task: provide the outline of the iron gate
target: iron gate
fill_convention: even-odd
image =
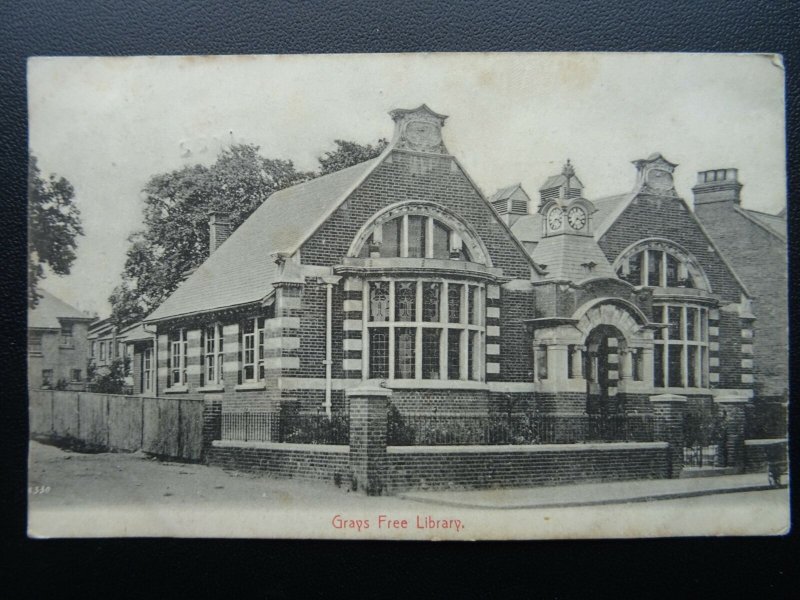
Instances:
[[[716,414],[705,411],[689,411],[684,418],[684,467],[691,468],[718,468],[727,466],[727,435],[725,419],[724,415]]]

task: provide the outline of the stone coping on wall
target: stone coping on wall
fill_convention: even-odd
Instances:
[[[606,450],[665,449],[669,447],[668,442],[610,442],[606,443],[554,444],[528,445],[468,445],[446,446],[387,446],[387,454],[414,454],[423,453],[428,454],[491,453],[573,452]]]
[[[744,441],[744,445],[749,446],[775,445],[788,443],[788,438],[767,438],[763,439],[749,439]]]
[[[309,444],[287,443],[256,441],[224,440],[214,440],[211,446],[223,448],[241,448],[254,449],[277,450],[307,452],[317,452],[340,453],[346,454],[349,453],[349,446],[345,445]]]

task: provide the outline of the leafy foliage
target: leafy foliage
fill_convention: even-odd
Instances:
[[[38,283],[45,277],[44,265],[48,266],[52,272],[58,275],[68,275],[76,256],[77,236],[84,234],[79,209],[74,203],[74,188],[67,179],[52,174],[45,180],[42,176],[35,156],[29,155],[28,188],[29,203],[28,216],[28,301],[31,308],[36,306],[41,296],[38,292]]]
[[[128,236],[129,247],[120,285],[115,288],[109,299],[112,306],[112,319],[117,326],[123,327],[135,322],[151,312],[177,288],[186,272],[199,266],[209,254],[208,214],[213,211],[227,213],[234,230],[273,192],[309,179],[351,166],[377,156],[386,146],[387,140],[381,139],[374,146],[336,140],[337,148],[319,157],[320,169],[314,173],[297,171],[291,161],[265,158],[259,152],[259,146],[240,144],[224,149],[212,166],[195,165],[151,177],[144,189],[144,228]]]
[[[123,394],[125,389],[125,379],[129,373],[130,367],[130,357],[123,357],[113,359],[108,367],[98,369],[91,363],[87,372],[89,383],[89,389],[94,392],[100,393],[117,394]]]
[[[144,228],[131,234],[121,284],[115,288],[109,300],[112,305],[112,320],[120,327],[134,322],[153,310],[176,289],[187,271],[197,267],[209,254],[208,214],[213,210],[228,213],[233,228],[237,227],[274,191],[310,178],[310,174],[297,171],[291,161],[264,158],[258,152],[258,146],[236,145],[222,151],[215,163],[209,167],[200,165],[188,166],[172,172],[153,176],[145,187]]]
[[[334,151],[326,152],[318,158],[320,165],[319,174],[323,175],[337,171],[371,159],[376,157],[385,149],[388,144],[387,139],[381,137],[374,146],[370,144],[364,145],[349,141],[341,140],[334,140],[337,147]]]

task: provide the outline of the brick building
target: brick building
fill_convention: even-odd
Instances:
[[[695,213],[719,249],[732,264],[752,294],[754,314],[758,317],[754,324],[753,357],[755,392],[758,398],[788,398],[788,269],[787,236],[785,208],[778,216],[741,207],[741,188],[737,169],[717,169],[698,173],[698,181],[693,189]]]
[[[511,186],[487,199],[447,148],[441,133],[447,117],[425,107],[392,111],[395,135],[380,157],[274,193],[233,233],[223,214],[211,215],[211,254],[144,323],[157,342],[138,345],[133,365],[144,363],[143,349],[151,347],[155,395],[201,396],[220,413],[222,440],[272,439],[251,416],[275,414],[287,405],[302,414],[347,414],[352,390],[371,380],[382,380],[399,415],[485,415],[518,409],[562,417],[587,415],[653,415],[653,398],[679,394],[699,406],[744,401],[752,394],[752,321],[748,291],[675,190],[671,177],[676,166],[657,154],[635,163],[638,175],[632,192],[589,202],[571,164],[544,184],[534,213],[522,186]]]
[[[30,389],[60,387],[80,389],[85,385],[87,362],[87,332],[89,325],[95,318],[69,305],[45,290],[39,289],[41,297],[37,306],[28,310],[28,380]]]

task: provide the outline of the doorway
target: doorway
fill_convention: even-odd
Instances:
[[[619,411],[617,392],[620,365],[619,361],[620,351],[626,344],[625,338],[617,328],[611,325],[599,325],[590,332],[586,339],[586,345],[584,371],[587,383],[586,402],[586,413],[591,414],[613,414]]]

